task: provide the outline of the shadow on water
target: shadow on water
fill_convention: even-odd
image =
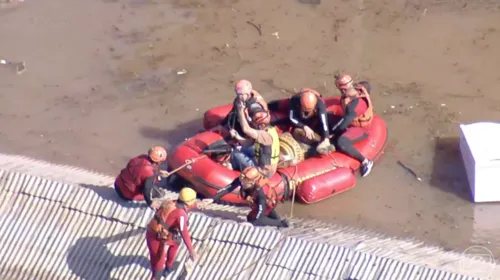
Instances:
[[[108,244],[132,237],[136,235],[144,233],[144,229],[140,228],[134,230],[121,233],[108,237],[103,238],[99,237],[85,237],[78,239],[76,243],[69,249],[66,261],[69,268],[75,275],[82,279],[90,280],[103,279],[113,279],[110,274],[114,269],[125,266],[135,264],[149,270],[149,261],[146,257],[133,255],[115,255],[111,253],[107,247]],[[143,246],[146,246],[145,241]]]
[[[169,129],[160,129],[153,127],[141,127],[140,132],[144,137],[158,141],[158,144],[161,145],[167,144],[166,147],[170,148],[174,147],[182,142],[187,138],[191,137],[197,133],[203,130],[203,119],[194,119],[196,120],[189,121],[185,123],[180,123]]]
[[[465,200],[472,201],[469,189],[468,182],[459,147],[459,137],[452,137],[450,138],[437,138],[435,144],[435,154],[433,160],[433,167],[430,184],[433,186],[445,191],[452,193]]]

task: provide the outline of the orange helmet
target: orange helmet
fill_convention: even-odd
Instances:
[[[316,108],[316,107],[318,101],[318,97],[319,93],[315,93],[314,91],[308,89],[302,91],[300,101],[301,107],[301,111],[304,118],[308,118],[312,116]]]
[[[351,76],[343,73],[343,74],[338,75],[334,78],[336,78],[335,83],[337,87],[337,88],[341,89],[345,89],[344,90],[353,86],[353,80]]]
[[[252,90],[252,84],[247,80],[240,80],[236,83],[235,88],[236,95],[237,94],[251,94]]]
[[[163,147],[159,146],[154,146],[148,151],[148,155],[152,161],[156,163],[160,163],[165,161],[167,157],[167,152]]]
[[[260,126],[263,125],[267,125],[269,124],[271,119],[271,115],[266,111],[261,111],[255,113],[252,118],[253,123]]]
[[[257,184],[261,184],[265,183],[266,180],[263,175],[256,167],[251,166],[246,168],[245,168],[240,175],[240,180],[243,186],[245,187],[249,187],[249,185]]]

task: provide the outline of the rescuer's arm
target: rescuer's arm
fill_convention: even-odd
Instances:
[[[290,104],[289,119],[291,123],[294,128],[299,128],[303,129],[306,125],[299,120],[300,100],[300,95],[296,95],[290,99]]]
[[[344,116],[332,129],[332,131],[342,131],[347,129],[352,122],[357,116],[356,107],[358,106],[359,100],[360,99],[353,99],[348,105]]]
[[[326,105],[320,98],[317,103],[316,108],[321,126],[321,134],[322,140],[328,139],[329,137],[329,130]]]
[[[145,201],[148,207],[151,207],[153,198],[153,194],[152,194],[155,187],[155,176],[150,176],[145,180],[143,189],[143,193]]]
[[[243,132],[246,136],[252,139],[257,139],[258,133],[258,131],[250,126],[244,112],[244,106],[243,108],[241,104],[240,107],[237,107],[238,114],[238,118]]]
[[[233,182],[224,188],[218,190],[216,194],[213,198],[214,201],[218,201],[224,196],[229,193],[233,192],[234,190],[240,186],[239,179],[240,178],[236,178]]]
[[[191,237],[188,228],[188,219],[187,215],[183,213],[183,214],[180,215],[179,220],[179,231],[188,251],[192,256],[194,252]]]
[[[298,116],[297,118],[298,113],[292,107],[289,112],[289,119],[293,127],[298,128],[304,129],[305,125],[304,123],[300,122]]]

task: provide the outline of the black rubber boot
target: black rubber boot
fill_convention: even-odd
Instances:
[[[179,263],[178,262],[174,262],[173,266],[171,268],[167,266],[165,268],[162,275],[164,276],[162,277],[166,277],[176,270],[179,266]]]
[[[153,278],[156,280],[161,280],[162,278],[162,271],[157,271],[153,274]]]
[[[285,219],[281,220],[281,222],[282,226],[280,227],[287,228],[291,225],[290,224],[289,221],[286,219]]]

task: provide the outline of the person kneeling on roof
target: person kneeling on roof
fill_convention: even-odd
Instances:
[[[150,261],[152,273],[152,280],[159,280],[163,277],[167,277],[167,275],[176,269],[177,263],[173,264],[177,255],[182,238],[187,248],[190,258],[195,262],[199,258],[193,247],[189,230],[188,229],[188,211],[192,209],[196,208],[196,192],[190,188],[183,188],[179,194],[178,200],[174,201],[164,201],[159,207],[154,216],[147,226],[146,236],[146,240],[150,255]],[[168,250],[165,249],[168,245]]]
[[[245,115],[245,107],[243,102],[238,102],[237,107],[238,119],[245,136],[240,135],[236,130],[232,129],[230,133],[232,137],[239,141],[242,145],[241,149],[236,149],[231,152],[231,164],[233,168],[240,171],[244,170],[248,167],[253,166],[257,167],[265,177],[269,178],[276,172],[279,159],[280,148],[279,145],[279,136],[276,128],[270,125],[271,116],[268,111],[262,110],[252,111],[250,115],[251,121],[251,127]]]
[[[343,117],[332,129],[332,133],[339,135],[336,142],[337,148],[346,154],[358,160],[361,164],[361,173],[364,178],[370,173],[373,166],[373,162],[365,157],[355,148],[353,144],[366,139],[368,136],[369,128],[373,119],[373,108],[369,93],[363,84],[359,83],[355,84],[351,76],[344,74],[336,76],[336,85],[341,93],[341,106],[343,113]]]
[[[156,208],[160,205],[157,203],[152,202],[154,197],[161,197],[165,195],[164,191],[157,186],[159,174],[164,177],[169,175],[168,171],[159,170],[159,165],[165,162],[167,158],[167,152],[162,146],[154,146],[149,150],[147,155],[140,155],[131,159],[126,166],[120,173],[115,180],[114,186],[117,193],[122,199],[129,200],[140,201],[144,200],[149,207]]]
[[[318,92],[312,89],[306,88],[302,88],[296,95],[291,98],[290,103],[289,119],[294,130],[293,131],[294,138],[306,144],[317,144],[316,151],[321,154],[326,154],[330,151],[334,150],[330,143],[329,137],[330,137],[327,115],[326,105]]]
[[[247,216],[247,221],[255,226],[264,226],[289,227],[289,222],[285,219],[281,219],[275,210],[277,203],[277,195],[274,188],[270,187],[267,179],[262,175],[256,167],[247,167],[231,184],[224,188],[220,189],[212,199],[205,199],[203,202],[207,204],[218,201],[225,195],[240,187],[240,196],[248,202],[251,209],[250,213]]]

